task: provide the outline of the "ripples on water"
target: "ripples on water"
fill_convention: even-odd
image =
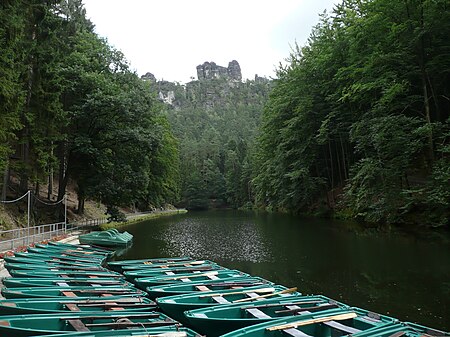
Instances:
[[[184,215],[163,218],[126,227],[135,237],[133,246],[119,259],[139,259],[151,257],[182,256],[211,260],[231,269],[238,269],[249,274],[262,277],[285,286],[297,286],[303,294],[322,294],[349,304],[396,317],[404,321],[411,321],[449,331],[450,255],[448,233],[440,233],[444,238],[438,238],[393,231],[368,230],[348,223],[275,214],[227,211],[206,212],[190,212]]]
[[[205,224],[200,218],[191,218],[177,223],[161,231],[156,238],[166,242],[166,246],[163,253],[168,256],[180,256],[180,255],[212,260],[247,261],[255,263],[272,261],[273,258],[270,253],[270,243],[266,242],[255,223],[245,221],[226,225],[219,223],[211,223]],[[204,231],[205,235],[198,235]]]

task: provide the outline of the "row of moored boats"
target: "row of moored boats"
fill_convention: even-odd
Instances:
[[[193,259],[186,257],[117,261],[106,261],[113,256],[111,252],[97,247],[51,243],[47,245],[37,245],[26,252],[5,258],[5,265],[12,277],[4,279],[2,293],[6,299],[0,301],[0,336],[14,337],[46,335],[59,336],[126,336],[193,337],[198,335],[236,337],[240,336],[259,337],[285,336],[304,337],[328,337],[341,336],[368,337],[389,337],[450,336],[450,334],[411,323],[401,322],[394,318],[347,305],[320,295],[303,295],[294,288],[287,288],[258,277],[254,277],[237,270],[230,270],[210,261]]]

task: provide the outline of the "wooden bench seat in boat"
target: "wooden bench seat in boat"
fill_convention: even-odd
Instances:
[[[291,336],[296,337],[313,337],[297,329],[293,328],[288,328],[290,329],[284,329],[283,332]]]
[[[321,323],[335,329],[341,331],[351,334],[361,332],[361,330],[351,327],[345,325],[335,321],[329,321]]]

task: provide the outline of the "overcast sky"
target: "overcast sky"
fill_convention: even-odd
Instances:
[[[300,45],[304,45],[313,27],[318,21],[318,15],[325,10],[330,11],[338,0],[169,0],[83,0],[88,16],[93,22],[99,35],[108,39],[109,43],[123,52],[133,68],[140,75],[151,72],[159,79],[183,82],[189,81],[191,76],[196,78],[196,66],[206,61],[214,61],[217,65],[228,66],[228,62],[234,59],[238,61],[241,67],[243,77],[253,79],[255,75],[274,77],[274,68],[289,55],[291,48],[296,42]]]

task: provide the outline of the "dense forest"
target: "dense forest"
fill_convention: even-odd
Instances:
[[[31,188],[35,191],[35,196],[53,201],[62,199],[70,181],[75,182],[79,213],[83,212],[85,199],[101,201],[111,210],[118,206],[131,205],[146,207],[176,201],[179,193],[177,144],[163,112],[164,108],[149,88],[149,84],[139,78],[130,68],[123,54],[94,33],[94,25],[87,19],[81,0],[4,0],[0,6],[0,170],[3,174],[1,200],[19,196]],[[48,193],[40,196],[40,185],[48,185]]]
[[[248,80],[244,82],[231,80],[226,77],[195,80],[183,85],[159,82],[158,87],[160,93],[171,93],[174,99],[167,111],[167,115],[175,136],[179,141],[181,189],[181,199],[179,205],[194,209],[204,209],[222,207],[251,207],[254,199],[254,193],[251,182],[253,170],[251,166],[253,161],[254,143],[264,105],[267,100],[271,84],[268,79],[257,77],[253,80]]]
[[[224,77],[204,78],[182,84],[140,78],[131,69],[124,55],[95,33],[94,24],[87,19],[81,0],[4,0],[0,6],[0,143],[1,200],[16,198],[32,188],[37,197],[54,202],[62,199],[70,183],[75,186],[78,197],[77,211],[83,214],[85,199],[103,203],[112,211],[121,206],[134,206],[142,210],[170,203],[194,209],[217,207],[250,207],[294,213],[306,212],[378,223],[415,223],[435,226],[448,225],[450,214],[450,3],[446,0],[343,0],[331,13],[323,14],[305,46],[296,46],[284,64],[279,66],[275,79],[244,80]],[[233,60],[234,71],[240,66]]]
[[[293,50],[286,66],[279,69],[272,94],[265,108],[262,126],[258,142],[256,173],[254,180],[257,205],[269,208],[296,212],[333,209],[343,216],[379,223],[418,223],[438,226],[448,224],[450,212],[450,146],[449,142],[450,76],[450,3],[446,0],[411,0],[401,1],[379,0],[345,0],[328,15],[324,14],[312,33],[306,46]]]

